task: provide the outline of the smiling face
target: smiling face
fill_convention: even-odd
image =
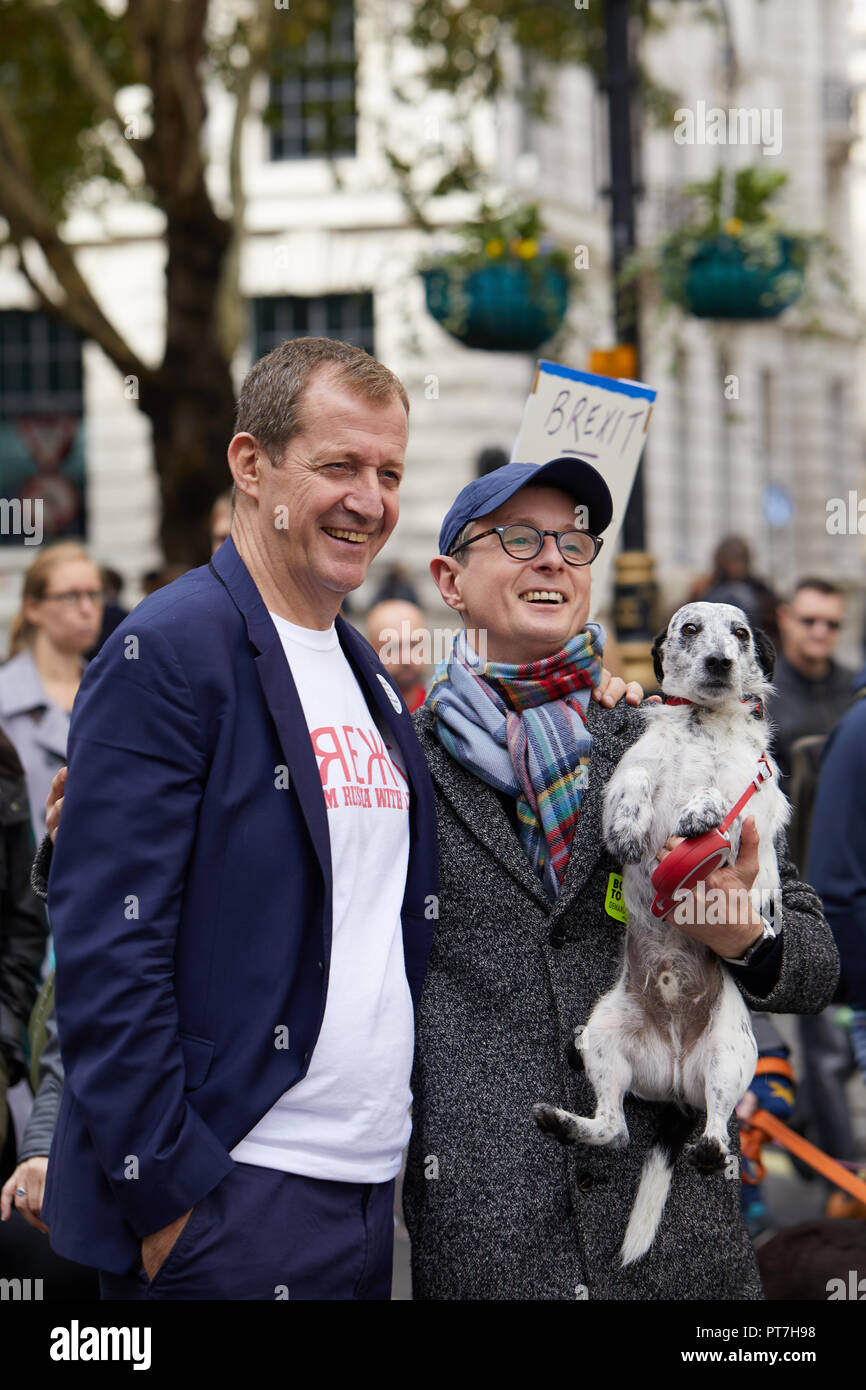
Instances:
[[[541,659],[561,649],[569,639],[582,630],[588,620],[590,600],[590,565],[574,566],[563,561],[553,536],[545,537],[542,550],[532,560],[519,560],[507,555],[494,533],[460,551],[458,557],[437,557],[430,568],[446,602],[463,616],[469,638],[476,650],[485,650],[473,633],[484,632],[488,661],[523,664]],[[526,486],[495,511],[472,522],[472,536],[496,526],[514,523],[530,524],[541,530],[566,531],[575,527],[575,501],[557,488]]]
[[[317,371],[304,392],[302,430],[287,443],[281,458],[273,462],[250,434],[237,435],[230,446],[229,458],[240,496],[232,535],[267,605],[301,626],[329,627],[345,595],[363,582],[369,565],[393,531],[399,515],[399,488],[407,439],[407,415],[398,397],[373,402],[347,389],[330,369]]]

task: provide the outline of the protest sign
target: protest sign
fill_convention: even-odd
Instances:
[[[604,477],[613,498],[613,520],[604,535],[604,546],[593,566],[593,609],[606,599],[611,566],[638,464],[645,443],[656,392],[645,384],[596,375],[541,359],[525,408],[522,424],[512,452],[512,461],[542,464],[560,456],[572,455],[590,462]]]

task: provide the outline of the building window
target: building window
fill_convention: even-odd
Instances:
[[[270,159],[275,160],[354,155],[356,148],[356,58],[354,32],[354,5],[352,0],[331,0],[319,24],[311,30],[302,46],[286,52],[278,70],[272,69],[269,104],[265,119],[270,128]]]
[[[40,532],[45,542],[65,536],[83,536],[86,530],[82,350],[79,336],[61,320],[40,312],[0,310],[0,497],[5,505],[0,510],[0,545],[19,545],[24,538],[19,527],[11,523],[20,515],[33,515],[32,507],[38,500],[41,519]],[[30,503],[28,510],[17,504]]]
[[[256,359],[287,339],[310,336],[338,339],[362,348],[374,356],[373,299],[371,292],[307,297],[298,296],[259,298],[253,300],[253,346]]]

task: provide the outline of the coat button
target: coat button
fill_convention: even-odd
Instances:
[[[591,1189],[593,1185],[593,1181],[592,1176],[588,1173],[583,1173],[579,1175],[577,1182],[578,1189],[583,1193],[588,1193]]]
[[[10,803],[10,809],[13,813],[17,813],[20,809],[20,804],[14,801]]]
[[[565,943],[565,936],[563,931],[558,928],[554,928],[550,935],[549,940],[551,946],[558,949],[563,947]]]

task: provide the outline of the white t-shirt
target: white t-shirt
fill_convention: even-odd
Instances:
[[[237,1161],[334,1181],[382,1182],[396,1176],[409,1134],[410,1079],[414,1036],[413,1006],[405,971],[400,911],[404,895],[409,849],[409,788],[399,750],[389,732],[380,733],[332,625],[327,631],[305,630],[271,613],[289,662],[319,765],[327,811],[333,881],[332,949],[324,1016],[307,1075],[281,1097],[231,1153]]]

